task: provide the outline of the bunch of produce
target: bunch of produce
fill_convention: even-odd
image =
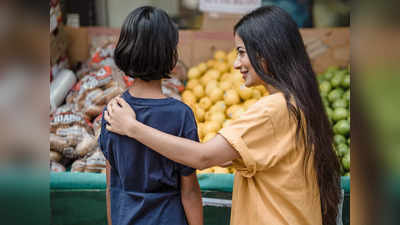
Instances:
[[[202,62],[195,66],[189,69],[187,74],[188,80],[186,84],[185,90],[182,94],[182,101],[191,107],[195,115],[198,127],[198,134],[201,142],[206,142],[215,136],[219,130],[229,124],[231,120],[236,119],[261,97],[268,95],[266,88],[262,85],[255,87],[248,88],[244,86],[244,81],[239,70],[233,69],[233,64],[237,54],[235,50],[228,53],[219,50],[214,53],[214,58],[206,62]],[[234,173],[233,168],[212,167],[198,172],[199,173]]]
[[[318,76],[320,92],[325,108],[327,114],[332,126],[334,134],[334,146],[341,163],[341,171],[343,176],[349,176],[350,170],[350,75],[349,68],[342,69],[335,67],[330,67],[325,73]]]

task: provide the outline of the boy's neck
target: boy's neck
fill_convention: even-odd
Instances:
[[[166,98],[166,96],[162,94],[161,84],[161,80],[158,80],[146,81],[136,78],[133,83],[133,85],[129,88],[129,92],[132,96],[140,98],[154,98],[152,99]]]

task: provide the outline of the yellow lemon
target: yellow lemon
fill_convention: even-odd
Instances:
[[[218,132],[221,127],[221,124],[219,122],[215,121],[209,121],[205,122],[204,130],[206,134],[213,133],[214,131],[214,133]]]
[[[190,68],[187,75],[188,75],[188,79],[193,79],[198,78],[201,74],[198,68],[197,67],[194,67]]]
[[[221,75],[221,76],[220,80],[223,81],[231,81],[232,80],[231,77],[232,79],[231,73],[226,73],[228,72],[224,73]]]
[[[213,67],[216,62],[216,60],[211,59],[207,61],[206,64],[208,68],[209,68]]]
[[[182,95],[182,98],[191,97],[195,97],[192,91],[190,90],[186,90],[182,93],[181,97]]]
[[[198,105],[205,110],[206,110],[210,108],[212,104],[212,102],[208,97],[204,97],[200,99]]]
[[[196,104],[195,111],[195,115],[198,121],[203,122],[205,118],[205,110],[199,106],[197,105]]]
[[[224,93],[221,89],[216,87],[216,88],[213,89],[210,94],[209,97],[211,100],[211,101],[215,103],[216,102],[223,99]]]
[[[218,87],[218,82],[215,80],[210,80],[206,86],[205,91],[206,95],[210,96],[209,95],[211,94],[212,90]]]
[[[206,75],[211,77],[211,79],[216,80],[218,80],[221,74],[221,72],[215,69],[211,69],[207,71],[204,76],[206,76]]]
[[[226,63],[222,62],[217,62],[214,66],[214,68],[220,72],[220,73],[224,73],[228,71],[229,69],[229,67]]]
[[[243,78],[239,78],[241,79],[237,79],[233,81],[233,85],[236,90],[237,90],[238,92],[241,87],[242,86],[244,86],[244,82],[245,82]]]
[[[204,128],[204,123],[201,122],[197,124],[198,135],[201,140],[205,135]]]
[[[238,80],[239,81],[244,81],[243,78],[243,77],[239,70],[235,70],[231,72],[232,76],[232,80],[234,81]]]
[[[203,74],[207,69],[207,64],[203,62],[201,63],[197,66],[197,67],[200,72],[200,74]]]
[[[192,96],[194,97],[190,97],[182,98],[182,101],[186,104],[191,108],[193,108],[193,107],[196,103],[196,97]]]
[[[239,118],[241,114],[245,112],[245,109],[241,106],[239,106],[236,111],[235,110],[232,114],[232,119],[234,120]]]
[[[228,118],[232,118],[233,113],[241,106],[238,105],[233,105],[229,107],[226,109],[226,114]]]
[[[216,136],[216,133],[215,132],[211,132],[211,133],[206,134],[204,138],[203,137],[203,142],[207,142],[208,141]]]
[[[261,94],[260,90],[256,89],[253,89],[252,93],[252,97],[253,99],[257,99],[261,98],[262,94]]]
[[[186,89],[191,90],[193,90],[194,87],[200,85],[201,85],[199,80],[197,79],[191,79],[187,82],[186,87]]]
[[[232,121],[231,119],[226,119],[228,120],[225,120],[222,126],[224,128],[230,125]]]
[[[185,90],[182,94],[182,101],[186,104],[190,106],[195,104],[196,102],[196,98],[194,94],[189,90]]]
[[[217,102],[212,106],[211,107],[209,110],[209,112],[220,112],[224,113],[226,109],[226,105],[225,105],[224,101],[219,101]]]
[[[201,97],[205,96],[205,93],[203,87],[200,85],[196,86],[193,88],[193,93],[196,97],[198,99],[203,98]]]
[[[216,121],[220,123],[220,125],[221,123],[222,125],[225,120],[225,114],[222,112],[213,112],[212,114],[211,112],[210,121]]]
[[[211,168],[207,168],[207,169],[200,170],[196,170],[196,174],[205,174],[212,173],[215,171]]]
[[[217,50],[214,54],[214,59],[218,61],[225,61],[227,57],[227,56],[226,52],[225,52],[221,50]]]
[[[233,174],[236,172],[236,169],[232,167],[228,167],[230,173]]]
[[[264,87],[266,86],[260,85],[257,86],[253,88],[256,89],[260,91],[262,95],[266,95],[264,94],[268,92],[266,88]]]
[[[226,174],[230,173],[229,169],[227,168],[220,167],[216,166],[215,168],[214,166],[214,173],[219,173]]]
[[[224,101],[227,106],[234,105],[234,104],[238,104],[240,101],[239,95],[237,93],[234,89],[230,89],[226,91],[224,95]]]
[[[222,80],[219,84],[219,88],[224,91],[231,89],[233,85],[232,82],[231,82],[227,80]]]
[[[243,85],[241,85],[238,91],[239,95],[242,98],[240,99],[246,100],[251,98],[252,96],[252,89],[248,88]]]
[[[203,75],[200,79],[200,82],[205,88],[206,86],[211,80],[215,80],[216,79],[212,78],[211,74],[210,74],[206,72],[207,73]]]
[[[243,104],[243,105],[246,111],[251,105],[253,105],[256,101],[257,103],[257,99],[250,99],[246,100]]]

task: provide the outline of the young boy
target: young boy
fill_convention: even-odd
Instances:
[[[194,169],[179,164],[164,157],[137,141],[126,136],[119,135],[106,130],[106,122],[103,117],[99,144],[107,160],[107,201],[111,209],[108,213],[113,225],[126,225],[130,224],[141,225],[203,225],[203,220],[201,194],[196,175]],[[166,13],[160,9],[149,7],[140,7],[130,13],[122,26],[119,40],[115,50],[114,58],[117,66],[127,75],[135,78],[134,85],[121,96],[137,113],[137,119],[148,125],[165,132],[198,141],[197,128],[193,113],[188,106],[177,100],[163,96],[161,89],[161,78],[167,78],[177,61],[178,30]]]

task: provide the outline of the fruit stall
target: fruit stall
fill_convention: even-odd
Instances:
[[[50,100],[51,104],[50,127],[50,166],[51,212],[52,224],[66,225],[95,224],[106,224],[105,179],[105,169],[106,161],[99,148],[97,141],[99,134],[101,113],[108,101],[121,93],[132,85],[133,80],[120,72],[115,65],[112,58],[119,30],[107,28],[89,27],[80,28],[60,27],[58,35],[63,35],[68,41],[68,47],[65,54],[72,66],[68,68],[62,68],[57,62],[52,69]],[[232,68],[236,55],[231,32],[198,31],[180,31],[179,54],[180,60],[172,75],[172,79],[162,81],[163,94],[181,100],[193,110],[198,126],[198,133],[201,142],[205,142],[215,136],[219,130],[238,117],[260,98],[269,94],[263,86],[247,88],[239,71]],[[349,61],[350,53],[349,28],[326,28],[324,29],[302,29],[301,32],[318,79],[321,96],[328,116],[333,128],[335,149],[341,165],[343,198],[342,215],[343,224],[349,224],[350,172],[350,74]],[[196,171],[203,197],[205,224],[229,224],[230,210],[233,182],[235,171],[234,167],[214,167]]]

